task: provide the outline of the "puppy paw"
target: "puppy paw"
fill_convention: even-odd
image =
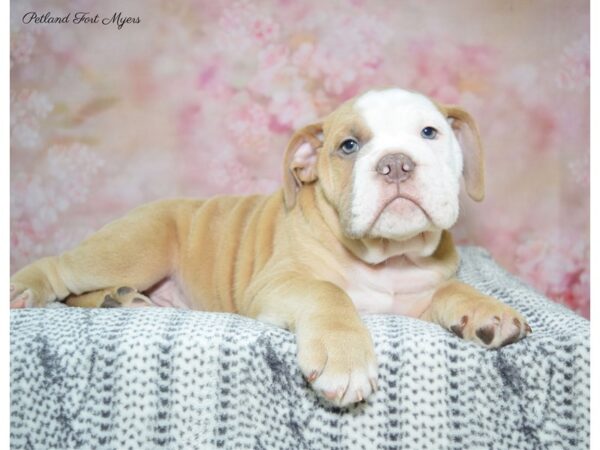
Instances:
[[[117,288],[110,288],[86,293],[79,295],[72,295],[64,301],[68,306],[75,307],[98,308],[142,307],[147,306],[152,306],[151,300],[146,296],[140,293],[134,288],[126,286],[122,286]]]
[[[10,282],[10,308],[18,308],[37,307],[44,306],[46,302],[44,302],[41,296],[37,292],[37,291],[30,287],[16,282]]]
[[[102,298],[102,303],[100,303],[99,307],[104,308],[127,307],[137,307],[152,306],[152,303],[150,299],[133,288],[127,286],[123,286],[106,293]]]
[[[449,326],[450,331],[462,338],[475,342],[488,348],[498,348],[521,340],[533,331],[523,316],[509,306],[502,303],[495,299],[483,296],[479,299],[473,299],[463,304],[451,313],[452,317],[449,322],[453,324]]]
[[[309,338],[299,339],[299,344],[298,358],[300,367],[305,376],[315,390],[326,399],[337,406],[345,406],[362,401],[377,389],[377,365],[372,342],[368,330],[364,329],[353,329],[323,331]]]

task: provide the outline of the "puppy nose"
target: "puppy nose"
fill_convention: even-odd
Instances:
[[[393,154],[389,154],[383,157],[378,163],[375,170],[380,174],[386,177],[386,181],[389,183],[396,182],[402,182],[410,178],[415,168],[415,163],[410,157],[402,153],[397,153]]]

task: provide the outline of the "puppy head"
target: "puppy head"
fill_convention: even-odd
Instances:
[[[318,183],[328,201],[337,211],[343,233],[351,239],[381,238],[396,240],[405,240],[423,232],[448,229],[456,222],[459,210],[460,177],[464,177],[467,193],[476,201],[482,200],[484,193],[483,153],[477,128],[471,116],[460,107],[440,105],[420,94],[399,89],[387,89],[368,92],[344,104],[320,122],[303,128],[295,133],[287,147],[284,165],[284,196],[287,209],[294,207],[298,193],[305,184]]]

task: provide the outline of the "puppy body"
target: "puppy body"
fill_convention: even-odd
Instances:
[[[482,154],[472,119],[461,109],[437,105],[420,95],[399,90],[373,91],[345,104],[322,121],[298,131],[291,139],[284,160],[284,189],[270,196],[218,197],[207,200],[176,199],[157,202],[137,208],[123,218],[109,224],[74,249],[56,257],[43,258],[18,272],[11,280],[11,306],[42,306],[59,298],[74,306],[130,306],[151,301],[144,294],[163,280],[171,279],[179,286],[187,305],[195,309],[238,313],[284,327],[297,333],[299,367],[317,391],[340,406],[362,400],[376,389],[377,367],[370,335],[360,319],[360,313],[397,313],[436,322],[462,337],[493,348],[522,339],[530,330],[523,317],[507,306],[453,279],[459,260],[448,230],[458,215],[458,179],[464,174],[467,190],[474,199],[482,198]],[[435,141],[419,131],[428,127],[437,130],[441,136]],[[466,126],[470,129],[465,144],[458,144]]]
[[[430,305],[435,288],[455,274],[458,259],[448,232],[421,234],[400,243],[382,239],[358,245],[354,241],[345,239],[335,227],[336,221],[327,222],[327,216],[334,218],[335,213],[312,184],[302,191],[299,197],[299,207],[287,213],[283,204],[283,192],[279,191],[270,196],[218,197],[208,200],[177,199],[160,201],[137,208],[124,218],[106,226],[75,249],[56,258],[57,270],[62,275],[55,278],[43,304],[61,297],[56,293],[81,294],[106,287],[105,279],[114,279],[127,286],[133,286],[140,291],[151,290],[158,280],[170,279],[176,283],[187,306],[197,310],[231,312],[255,316],[249,308],[256,290],[280,272],[300,274],[332,283],[346,291],[360,313],[394,313],[417,317]],[[94,266],[92,279],[85,279],[78,269],[74,275],[68,275],[70,267]],[[117,261],[112,256],[117,245],[124,256]],[[361,256],[383,260],[378,263],[367,263]],[[78,300],[72,295],[68,302],[75,306]],[[140,273],[130,271],[133,265],[141,268]],[[93,261],[86,260],[92,246]],[[146,248],[140,248],[141,241]]]

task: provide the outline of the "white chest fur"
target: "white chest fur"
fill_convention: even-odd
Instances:
[[[354,265],[345,269],[346,291],[361,314],[398,314],[414,317],[418,317],[426,310],[437,287],[448,278],[448,274],[441,271],[437,265],[419,261],[419,266],[406,257],[398,256],[376,265],[370,265],[358,262]]]

